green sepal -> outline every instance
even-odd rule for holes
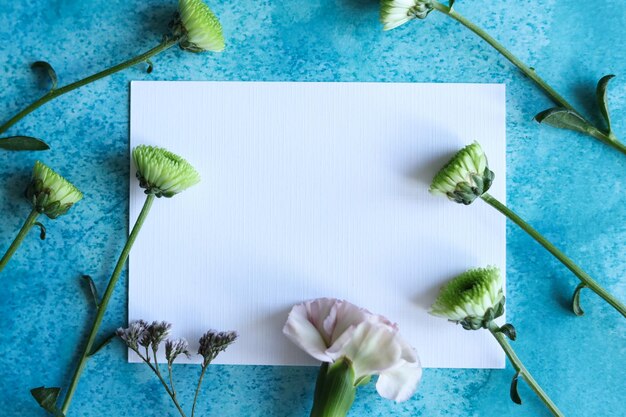
[[[611,133],[611,123],[609,110],[608,106],[607,91],[608,84],[611,79],[616,76],[611,74],[605,76],[600,79],[597,85],[596,94],[599,108],[601,113],[603,117],[606,122],[608,128],[608,132]]]
[[[581,282],[576,288],[573,294],[572,301],[572,309],[575,315],[580,316],[584,315],[584,310],[581,308],[580,303],[580,294],[583,289],[587,287],[587,285],[586,284]]]
[[[493,308],[489,308],[485,311],[485,315],[482,317],[474,317],[470,316],[458,321],[450,320],[462,325],[465,330],[477,330],[481,328],[488,329],[493,321],[504,314],[505,298],[503,295],[501,299]]]
[[[39,151],[51,149],[46,143],[39,139],[33,137],[25,136],[12,136],[10,137],[0,138],[0,149],[3,149],[13,151]]]
[[[51,84],[51,90],[55,90],[58,84],[58,78],[56,72],[52,66],[48,62],[44,61],[37,61],[32,64],[31,67],[34,70],[41,69],[45,70],[50,80]]]
[[[557,107],[555,108],[548,109],[536,115],[535,120],[540,123],[546,124],[557,128],[566,129],[588,134],[595,129],[595,128],[585,121],[579,114],[574,111],[564,108]]]
[[[520,375],[520,374],[519,370],[514,376],[511,382],[510,391],[510,396],[512,401],[517,404],[519,405],[523,404],[520,396],[518,392],[518,383]]]
[[[64,417],[64,415],[60,409],[56,405],[60,392],[60,388],[56,387],[46,387],[43,386],[31,389],[31,393],[34,398],[41,407],[45,410],[52,414],[56,417]]]
[[[313,406],[310,417],[342,417],[346,416],[353,404],[355,397],[356,391],[354,370],[349,360],[343,358],[332,364],[324,363],[321,365],[316,384]]]
[[[508,323],[506,323],[498,329],[498,332],[502,333],[512,341],[516,341],[516,330],[512,324]]]

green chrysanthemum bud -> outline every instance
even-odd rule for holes
[[[383,30],[391,30],[415,18],[421,19],[425,19],[427,16],[433,9],[430,1],[424,0],[381,0],[380,16],[380,20],[384,25]]]
[[[76,187],[43,163],[37,161],[34,167],[32,180],[25,192],[26,197],[38,212],[44,214],[53,219],[65,214],[72,206],[83,198],[83,195]]]
[[[474,142],[461,150],[439,171],[433,180],[429,190],[432,194],[438,194],[447,196],[450,200],[467,205],[471,204],[475,199],[488,191],[492,184],[494,177],[494,173],[489,169],[486,155],[478,143]]]
[[[453,279],[443,287],[431,308],[430,314],[441,317],[462,324],[465,329],[475,330],[482,327],[487,328],[490,322],[504,313],[504,307],[505,299],[502,288],[502,280],[499,269],[495,267],[488,267],[469,270]]]
[[[179,0],[179,21],[174,26],[174,35],[186,35],[180,45],[181,48],[192,52],[201,52],[206,51],[219,52],[223,50],[225,45],[221,24],[218,19],[208,6],[201,0]]]
[[[171,197],[200,182],[200,175],[188,162],[179,156],[168,151],[162,148],[144,145],[140,145],[135,148],[132,153],[133,159],[137,168],[136,176],[140,182],[140,186],[146,189],[145,194],[153,194],[157,197]]]

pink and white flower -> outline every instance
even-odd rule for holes
[[[334,363],[340,360],[348,360],[354,372],[354,386],[372,375],[379,375],[375,388],[382,397],[400,402],[408,400],[416,390],[422,375],[422,369],[416,352],[400,336],[397,326],[382,316],[373,314],[346,301],[329,298],[321,298],[293,306],[282,332],[294,343],[310,355],[323,362]]]

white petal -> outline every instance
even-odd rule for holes
[[[363,377],[380,373],[393,367],[401,360],[402,347],[397,340],[397,330],[383,323],[373,320],[369,320],[356,326],[352,332],[346,332],[325,352],[334,360],[345,357],[352,361],[356,379]]]
[[[409,362],[403,361],[401,364],[385,372],[381,373],[376,384],[376,388],[378,392],[382,397],[400,402],[408,400],[416,391],[422,375],[422,369],[419,361],[413,362]]]
[[[313,357],[321,361],[330,362],[333,360],[325,353],[326,345],[316,326],[309,320],[307,309],[305,304],[300,304],[293,307],[289,315],[286,323],[283,329],[283,333],[296,345]]]

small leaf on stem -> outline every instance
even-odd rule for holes
[[[522,403],[521,397],[519,396],[518,389],[518,382],[520,374],[519,370],[514,376],[511,383],[510,390],[510,394],[511,400],[515,403],[519,405],[523,404]]]
[[[516,340],[516,331],[513,325],[508,323],[507,323],[500,327],[498,331],[502,333],[511,340],[514,341]]]
[[[37,61],[31,65],[31,68],[35,70],[38,69],[42,69],[46,71],[48,76],[49,76],[52,86],[51,85],[51,90],[52,90],[56,89],[58,82],[58,78],[56,73],[52,66],[48,62],[44,61]]]
[[[588,286],[584,283],[580,283],[576,288],[573,295],[572,300],[572,309],[575,315],[580,316],[584,315],[584,310],[581,308],[580,303],[580,294],[582,290]]]
[[[40,238],[41,240],[45,240],[46,236],[46,229],[44,225],[40,222],[35,222],[35,225],[39,227],[40,229]]]
[[[449,7],[451,11],[455,2],[455,0],[449,0]]]
[[[609,134],[611,131],[611,123],[608,105],[607,94],[607,90],[608,84],[611,79],[615,77],[615,75],[606,75],[599,80],[597,87],[596,94],[600,111],[605,120],[607,124]]]
[[[99,298],[97,289],[93,280],[91,276],[87,275],[83,275],[82,278],[86,280],[89,286],[89,288],[95,307],[98,308],[99,306]]]
[[[56,405],[60,391],[60,388],[56,387],[50,387],[48,388],[43,386],[31,389],[31,393],[34,398],[41,407],[45,410],[51,413],[56,417],[61,417],[65,415],[61,411]]]
[[[595,128],[588,123],[577,113],[571,110],[557,107],[546,110],[536,115],[535,120],[540,123],[544,123],[557,128],[566,129],[588,134]]]
[[[11,136],[13,137],[0,138],[0,149],[15,151],[38,151],[51,149],[46,143],[39,139],[33,137],[23,136]]]

